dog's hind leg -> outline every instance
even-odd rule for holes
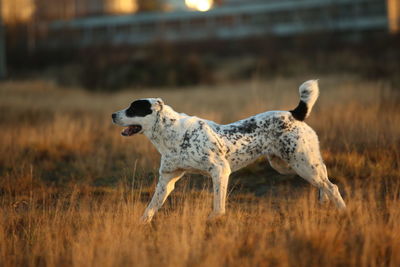
[[[312,161],[307,157],[305,153],[296,153],[296,161],[292,161],[290,164],[293,169],[300,176],[309,182],[313,185],[319,188],[320,192],[324,195],[320,196],[325,198],[324,193],[332,200],[339,209],[345,209],[346,205],[341,196],[337,186],[329,181],[324,163],[320,160],[316,161]]]
[[[321,204],[324,204],[329,201],[329,197],[322,188],[319,188],[318,195],[318,199]],[[324,172],[324,176],[327,177],[328,177],[327,172],[326,166],[325,164],[321,164],[323,165]]]
[[[168,172],[164,172],[160,171],[160,177],[154,194],[151,201],[145,211],[141,219],[141,223],[146,223],[150,222],[154,215],[163,204],[167,198],[169,194],[173,191],[176,182],[184,175],[183,171]]]
[[[320,203],[320,204],[324,204],[329,201],[329,197],[328,196],[321,187],[320,189],[319,187],[318,194],[318,199]]]
[[[221,216],[225,214],[225,205],[229,178],[231,171],[230,167],[228,162],[224,161],[216,164],[211,167],[210,174],[212,178],[213,184],[213,191],[214,195],[213,206],[213,211],[208,218],[211,219]]]
[[[280,158],[279,157],[272,154],[267,154],[267,158],[271,167],[277,171],[279,173],[283,175],[289,175],[296,174],[296,173],[290,166],[290,165]],[[319,188],[318,195],[318,199],[321,204],[323,204],[330,200],[329,199],[329,198],[322,188]],[[325,168],[325,173],[326,171],[326,166]]]
[[[268,153],[267,158],[272,168],[276,170],[279,173],[284,175],[295,174],[297,173],[290,167],[288,163],[287,163],[279,157],[275,155],[271,154],[269,154]]]

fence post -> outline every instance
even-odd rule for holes
[[[2,4],[2,0],[0,0],[0,80],[5,78],[7,74],[6,63],[6,52],[5,33],[5,28],[3,23]]]
[[[388,20],[389,32],[393,34],[399,33],[400,31],[400,1],[398,0],[387,0],[387,12]]]

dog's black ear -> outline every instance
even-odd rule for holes
[[[157,98],[155,104],[155,110],[160,111],[163,109],[164,103],[162,99],[161,98]]]

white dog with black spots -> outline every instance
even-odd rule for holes
[[[300,102],[294,110],[288,111],[269,111],[229,124],[223,125],[207,120],[177,112],[167,105],[159,98],[148,98],[136,100],[127,108],[112,114],[112,119],[115,124],[127,127],[121,134],[125,136],[131,136],[135,134],[143,134],[148,137],[161,155],[161,163],[159,171],[159,179],[153,196],[141,219],[143,223],[150,222],[174,188],[176,182],[187,172],[196,172],[212,177],[214,195],[213,208],[210,218],[222,216],[225,212],[225,206],[229,176],[233,172],[239,170],[262,156],[266,156],[271,166],[281,174],[297,174],[319,189],[320,202],[331,199],[340,210],[346,207],[337,186],[329,181],[326,167],[321,157],[318,138],[315,132],[303,121],[308,117],[319,94],[318,84],[316,80],[311,80],[302,84],[299,89],[300,95]]]

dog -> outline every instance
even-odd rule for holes
[[[290,111],[269,111],[229,124],[223,125],[207,120],[177,112],[167,105],[159,98],[144,98],[132,102],[128,108],[112,113],[112,120],[114,124],[126,127],[122,132],[122,136],[132,136],[136,134],[144,134],[152,143],[161,155],[161,162],[159,170],[159,178],[155,192],[141,219],[142,223],[148,223],[163,204],[168,196],[173,190],[176,182],[187,172],[194,172],[203,174],[211,177],[213,184],[213,210],[210,215],[210,219],[225,215],[225,206],[229,176],[233,172],[238,170],[265,155],[273,169],[282,174],[297,174],[318,188],[320,201],[332,200],[339,209],[345,209],[346,205],[341,196],[337,186],[329,181],[326,168],[320,153],[318,137],[312,128],[303,121],[309,116],[319,94],[318,80],[310,80],[305,82],[299,87],[300,101],[297,107]]]

